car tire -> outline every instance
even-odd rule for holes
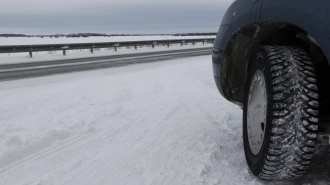
[[[261,179],[268,180],[272,179],[293,180],[300,178],[305,174],[312,158],[316,142],[318,123],[319,108],[317,83],[315,71],[313,64],[307,53],[302,49],[293,47],[271,46],[265,46],[258,50],[252,59],[248,69],[243,108],[243,129],[244,149],[247,163],[252,173]]]

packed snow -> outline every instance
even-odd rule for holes
[[[240,108],[222,98],[216,88],[212,74],[211,56],[196,57],[83,72],[12,81],[0,82],[0,149],[0,184],[7,185],[90,185],[129,184],[136,185],[173,184],[177,185],[206,184],[295,184],[290,182],[266,182],[258,180],[249,171],[244,158],[241,123],[242,113]],[[296,184],[328,184],[326,163],[322,163],[313,168],[306,177]],[[324,156],[321,151],[317,155]]]

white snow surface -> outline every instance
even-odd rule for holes
[[[288,182],[266,182],[257,180],[249,171],[245,161],[242,138],[241,109],[222,98],[216,88],[212,74],[211,56],[196,57],[90,71],[11,81],[0,82],[0,185],[111,185],[131,184],[140,185],[169,184],[173,185],[210,184],[292,184]],[[328,182],[313,175],[309,175],[298,184],[328,184]]]

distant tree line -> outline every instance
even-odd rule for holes
[[[27,35],[23,34],[0,34],[0,37],[29,37]]]
[[[209,33],[184,33],[172,34],[172,36],[215,36],[218,34],[215,32],[211,32]]]
[[[212,36],[218,34],[216,33],[186,33],[168,34],[113,34],[95,33],[72,33],[70,34],[60,34],[42,35],[35,35],[17,34],[0,34],[0,37],[37,37],[41,38],[48,37],[52,38],[67,37],[97,37],[95,36],[103,37],[122,36]]]

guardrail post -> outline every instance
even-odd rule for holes
[[[91,53],[93,53],[93,48],[90,49]]]
[[[65,57],[66,53],[66,50],[63,50],[63,54]]]
[[[117,53],[117,47],[114,47],[114,48]]]
[[[32,59],[32,51],[29,51],[29,55]]]

